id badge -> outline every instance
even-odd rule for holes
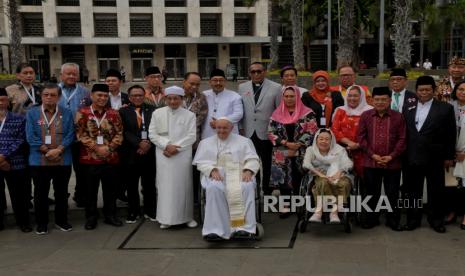
[[[99,145],[103,145],[104,144],[104,140],[102,135],[98,135],[100,136],[97,136],[97,144]]]
[[[141,131],[141,138],[142,140],[146,140],[148,138],[148,134],[147,131]]]
[[[45,144],[48,145],[52,144],[52,139],[51,135],[46,135],[45,138]]]
[[[326,118],[325,117],[321,117],[320,120],[320,126],[325,127],[326,127]]]

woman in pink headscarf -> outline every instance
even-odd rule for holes
[[[285,195],[298,194],[299,187],[302,176],[302,161],[306,148],[312,144],[314,136],[318,129],[318,126],[315,117],[315,113],[309,108],[302,103],[299,88],[296,86],[285,86],[282,91],[282,97],[281,102],[277,109],[272,114],[268,130],[269,139],[275,147],[273,148],[270,187],[280,190],[280,195]],[[290,213],[287,207],[286,210],[281,210],[281,218],[287,217]]]

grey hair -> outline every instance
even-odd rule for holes
[[[76,63],[64,63],[61,67],[61,71],[59,72],[63,73],[65,67],[72,67],[76,68],[79,73],[79,65]]]

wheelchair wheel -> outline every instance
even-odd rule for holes
[[[258,240],[262,240],[263,236],[264,238],[264,232],[265,234],[263,226],[261,223],[257,223],[256,226],[256,234],[255,239]]]
[[[349,213],[348,212],[344,212],[342,215],[344,224],[344,231],[347,233],[351,233],[352,231],[352,223],[350,219]]]

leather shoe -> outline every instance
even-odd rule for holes
[[[123,225],[122,221],[115,217],[107,217],[104,219],[104,223],[110,225],[117,227],[121,227]]]
[[[216,234],[212,233],[211,234],[207,234],[204,238],[206,241],[211,242],[220,241],[224,239]]]
[[[432,226],[433,230],[438,233],[444,233],[446,232],[446,228],[442,225],[434,225],[436,226]]]
[[[30,225],[22,225],[21,224],[20,229],[23,233],[27,233],[32,232],[33,229],[32,228]]]
[[[89,219],[86,221],[85,228],[87,230],[94,230],[97,226],[97,220],[95,219]]]

